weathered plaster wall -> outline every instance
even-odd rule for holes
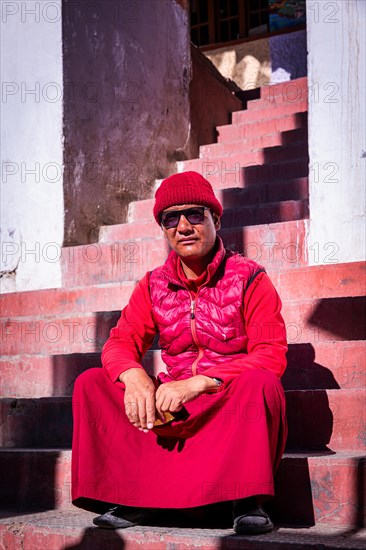
[[[358,261],[365,259],[365,190],[366,168],[366,104],[365,100],[366,80],[366,2],[362,0],[339,0],[328,4],[315,3],[316,10],[308,10],[307,19],[308,34],[309,130],[310,174],[310,232],[308,238],[309,264]]]
[[[287,34],[279,35],[242,43],[203,52],[211,60],[222,75],[235,81],[240,88],[247,90],[274,83],[295,79],[306,75],[306,31],[302,30]]]
[[[1,112],[2,177],[1,182],[1,290],[5,292],[54,286],[60,286],[61,276],[59,259],[63,237],[62,126],[62,47],[61,24],[61,0],[56,0],[46,6],[41,2],[2,2],[1,42],[2,97]]]
[[[67,91],[64,104],[65,162],[65,243],[78,244],[94,241],[100,225],[125,222],[128,202],[147,196],[155,179],[168,175],[174,171],[174,162],[187,156],[189,133],[189,92],[191,64],[187,8],[172,0],[125,2],[106,0],[86,4],[65,0],[63,23],[64,47],[64,84]]]

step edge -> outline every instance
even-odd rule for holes
[[[237,191],[243,192],[249,189],[258,188],[271,185],[268,183],[260,183],[258,184],[254,184],[247,187],[238,187],[226,188],[225,191],[229,190],[233,190],[235,192],[239,192]],[[156,199],[152,198],[150,199],[145,199],[142,201],[133,201],[129,204],[134,206],[142,203],[143,202],[148,202],[153,206]],[[304,180],[309,181],[309,176],[301,176],[290,180],[293,182],[298,182]],[[106,228],[113,227],[124,224],[112,224],[110,225],[104,225],[100,226],[101,228],[108,227]],[[279,183],[287,184],[289,182],[286,180],[280,181]],[[220,188],[214,188],[214,190],[219,191],[223,190]],[[195,160],[201,160],[199,157]],[[135,223],[133,222],[124,222],[127,223]],[[192,160],[194,159],[189,159]]]
[[[15,355],[1,355],[0,362],[15,362],[19,361],[19,358],[48,358],[52,357],[52,354],[21,354]],[[336,344],[343,345],[347,347],[358,346],[366,346],[366,340],[348,340],[344,341],[337,341]],[[315,343],[316,348],[333,348],[336,343],[328,341],[330,342],[321,342]],[[161,349],[154,349],[150,348],[145,354],[160,354]],[[101,352],[86,352],[81,355],[100,355]],[[346,388],[339,388],[342,389],[348,389]],[[14,397],[15,399],[18,397]]]
[[[325,389],[318,388],[308,389],[284,389],[285,394],[296,394],[301,395],[313,393],[325,393],[332,396],[348,395],[350,393],[359,397],[366,395],[366,385],[365,387],[349,388]],[[0,397],[0,403],[10,403],[15,401],[23,403],[29,402],[30,403],[35,402],[45,404],[61,404],[63,403],[72,404],[72,395],[66,395],[64,396],[54,396],[30,397]]]
[[[207,145],[200,147],[218,146],[214,148],[218,148],[224,145],[228,145],[229,144],[234,147],[238,146],[241,144],[244,148],[248,144],[243,142],[248,141],[252,141],[244,139],[235,140],[222,142],[217,142]],[[299,139],[290,144],[308,144],[308,139]],[[274,147],[285,147],[291,145],[289,144],[281,145],[270,145],[267,147],[263,147],[262,149]],[[250,152],[257,150],[253,148],[247,150]],[[277,133],[269,134],[269,136],[274,135],[282,132],[275,132]],[[200,156],[196,159],[200,160],[205,157]],[[196,160],[194,159],[185,159],[188,160]],[[214,151],[213,153],[218,154]],[[257,139],[259,138],[254,138]]]
[[[297,115],[303,115],[308,113],[308,111],[298,111],[300,112],[296,112],[284,115],[280,115],[277,117],[266,119],[259,121],[251,121],[246,123],[242,122],[242,123],[233,122],[228,124],[220,125],[216,126],[216,129],[219,130],[222,128],[229,128],[235,126],[243,126],[258,125],[258,123],[263,122],[270,120],[281,120],[296,116]],[[307,122],[307,120],[303,122]]]

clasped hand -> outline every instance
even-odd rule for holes
[[[164,412],[178,412],[186,402],[191,401],[205,391],[215,383],[208,377],[200,375],[184,380],[168,382],[161,385],[156,389],[152,380],[143,369],[137,368],[131,368],[120,375],[120,379],[125,385],[124,403],[127,417],[134,426],[146,433],[152,428],[156,419],[159,418],[164,421]]]

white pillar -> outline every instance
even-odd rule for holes
[[[366,4],[365,0],[342,0],[326,1],[307,1],[309,114],[310,192],[310,228],[308,238],[309,264],[359,261],[365,259],[365,234],[366,132],[365,128],[366,118]]]
[[[62,165],[63,161],[62,107],[63,103],[62,32],[61,0],[45,1],[3,1],[1,3],[1,46],[2,88],[1,111],[2,124],[1,137],[2,144],[1,167],[1,230],[2,250],[1,256],[2,292],[57,286],[61,285],[61,272],[59,256],[63,240],[64,218]]]

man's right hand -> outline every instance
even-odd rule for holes
[[[131,423],[146,434],[152,428],[156,419],[155,398],[155,387],[153,381],[143,369],[139,368],[131,368],[122,373],[118,379],[125,384],[125,390],[124,401],[126,414]]]

